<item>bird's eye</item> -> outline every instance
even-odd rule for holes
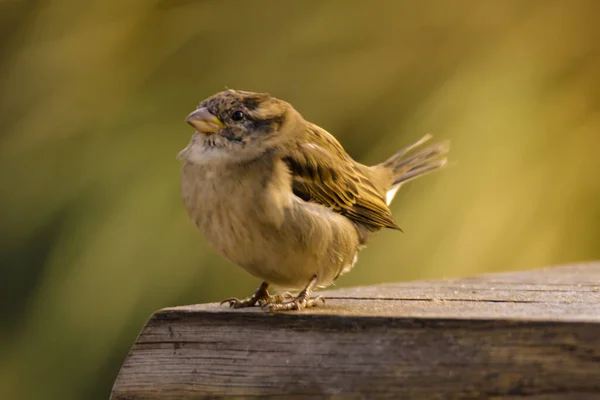
[[[241,111],[239,110],[232,112],[231,119],[234,121],[240,121],[244,119],[245,118],[245,114]]]

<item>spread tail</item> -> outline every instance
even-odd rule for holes
[[[449,142],[446,141],[429,146],[413,154],[408,154],[413,150],[429,140],[432,136],[428,134],[416,142],[404,148],[378,166],[392,171],[392,182],[386,196],[386,203],[389,205],[392,201],[396,193],[402,184],[417,177],[444,166],[447,162],[446,155],[449,149]]]

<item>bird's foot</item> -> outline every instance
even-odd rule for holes
[[[288,293],[281,295],[270,295],[267,290],[269,285],[267,282],[263,282],[251,297],[241,300],[234,297],[226,299],[221,302],[221,305],[228,303],[230,307],[236,309],[256,306],[256,305],[265,307],[264,306],[271,303],[280,303],[286,301],[286,295],[290,295]]]
[[[268,303],[262,306],[262,310],[269,312],[285,311],[294,310],[301,310],[307,308],[315,307],[321,304],[325,304],[325,298],[322,296],[318,296],[314,298],[301,297],[300,295],[291,300],[292,301],[274,302]]]
[[[267,304],[262,305],[263,310],[269,312],[296,310],[300,310],[307,308],[316,307],[319,303],[325,304],[325,298],[322,296],[318,296],[314,298],[311,298],[312,291],[317,282],[317,278],[315,275],[304,290],[303,290],[295,297],[288,292],[283,295],[280,301],[265,303]],[[285,299],[291,299],[288,301]]]

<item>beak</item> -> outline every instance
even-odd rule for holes
[[[199,132],[207,134],[214,134],[226,126],[214,115],[207,110],[208,109],[203,107],[198,109],[197,109],[187,116],[186,121]]]

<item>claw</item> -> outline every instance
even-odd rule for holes
[[[317,282],[317,278],[315,275],[311,280],[307,287],[303,290],[295,297],[288,292],[283,295],[284,301],[277,302],[273,302],[262,305],[262,309],[267,312],[285,311],[292,310],[302,310],[306,308],[315,307],[320,303],[325,304],[325,298],[322,296],[318,296],[314,298],[310,298],[310,295]],[[292,298],[289,302],[284,300],[288,298]]]
[[[284,299],[280,296],[273,296],[269,295],[268,290],[269,285],[267,282],[263,282],[251,297],[247,299],[241,300],[237,298],[233,297],[223,300],[220,304],[222,305],[228,303],[230,308],[236,309],[241,308],[252,307],[257,305],[262,306],[274,302],[282,302]]]
[[[288,292],[276,295],[269,295],[268,290],[269,284],[264,281],[250,298],[242,300],[234,297],[228,298],[222,301],[221,305],[228,303],[229,307],[235,309],[248,307],[259,306],[266,312],[270,312],[294,310],[302,310],[306,308],[315,307],[320,303],[325,304],[325,299],[322,295],[314,298],[310,297],[313,289],[317,282],[316,274],[304,289],[296,296]]]
[[[240,300],[236,298],[232,297],[224,300],[219,304],[222,305],[226,303],[229,303],[229,307],[234,309],[253,306],[256,302],[251,298],[244,300]]]

